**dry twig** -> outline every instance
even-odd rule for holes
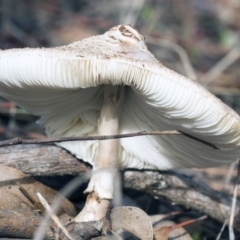
[[[235,181],[233,196],[231,208],[231,212],[229,222],[229,239],[231,240],[235,240],[235,237],[233,228],[235,215],[236,209],[237,193],[238,189],[238,185],[240,177],[240,162],[238,159],[238,168],[236,182]]]
[[[38,198],[43,206],[46,210],[48,214],[49,214],[51,218],[55,223],[63,232],[68,239],[72,240],[72,238],[69,234],[67,230],[62,224],[59,219],[56,215],[52,210],[50,206],[40,193],[38,192],[37,194]]]
[[[109,135],[99,136],[76,137],[68,137],[52,139],[46,139],[48,138],[40,139],[22,139],[18,137],[12,139],[1,141],[0,142],[0,147],[10,146],[14,145],[25,144],[41,144],[58,143],[62,142],[79,141],[86,141],[103,140],[116,139],[133,137],[144,136],[154,135],[158,136],[163,135],[182,135],[202,143],[218,151],[221,150],[213,144],[201,139],[195,137],[186,133],[180,131],[176,131],[174,130],[172,131],[157,131],[147,132],[145,131],[132,133],[124,134]]]
[[[185,50],[179,45],[175,43],[162,39],[158,39],[148,36],[146,38],[146,42],[152,44],[160,46],[167,48],[169,48],[174,51],[178,54],[182,62],[184,69],[186,73],[186,76],[193,80],[196,80],[197,82],[197,77],[196,75],[193,67]]]
[[[232,64],[239,59],[240,55],[240,44],[238,41],[236,44],[223,58],[213,67],[204,75],[200,78],[200,82],[205,86],[207,86],[211,83],[223,72]]]

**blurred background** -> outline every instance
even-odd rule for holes
[[[148,47],[163,64],[176,71],[192,79],[198,81],[210,91],[215,94],[240,114],[240,59],[240,0],[131,0],[113,1],[109,0],[0,0],[0,49],[31,47],[53,47],[71,43],[93,35],[102,34],[110,28],[121,23],[132,24],[146,39]],[[13,103],[0,98],[0,139],[6,139],[18,136],[28,138],[40,138],[44,136],[44,132],[35,123],[37,118],[28,114],[23,110],[16,107]],[[229,171],[227,166],[218,169],[196,170],[199,177],[217,190],[232,193],[232,185],[237,171]],[[192,172],[188,174],[197,174]]]

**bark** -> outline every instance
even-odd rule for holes
[[[11,146],[0,148],[0,163],[4,164],[11,167],[18,169],[25,173],[29,174],[33,176],[51,176],[72,175],[74,176],[83,173],[90,172],[91,168],[87,165],[79,161],[73,156],[66,151],[54,145],[43,145],[33,144],[31,145],[21,145]]]
[[[6,210],[0,209],[0,239],[4,240],[9,238],[13,240],[22,239],[33,239],[34,235],[42,220],[43,220],[41,216],[37,214],[32,211],[26,211],[26,210],[22,212],[10,210]],[[102,231],[105,226],[108,227],[105,219],[96,222],[80,223],[76,223],[68,224],[67,220],[70,216],[64,215],[60,219],[64,224],[67,223],[69,227],[67,227],[70,234],[75,240],[83,240],[90,239],[93,237],[97,237],[102,235]],[[53,240],[60,232],[60,238],[58,239],[69,240],[57,227],[52,221],[50,226],[45,228],[42,234],[42,239],[47,240]]]
[[[187,208],[194,209],[199,211],[221,222],[223,222],[229,218],[232,198],[226,194],[218,192],[212,189],[198,179],[172,171],[140,171],[128,170],[123,172],[124,178],[124,187],[146,192],[150,194],[157,199],[163,197],[168,199],[176,204],[179,204]],[[10,147],[0,148],[0,163],[13,167],[33,176],[44,176],[69,175],[77,175],[83,173],[90,172],[91,168],[68,153],[64,150],[55,146],[49,145],[19,145]],[[240,202],[237,201],[235,216],[235,221],[234,225],[236,229],[240,230],[240,216],[239,212],[240,208]]]
[[[188,176],[184,174],[180,174],[172,171],[160,171],[156,172],[150,171],[139,172],[135,171],[125,171],[124,176],[124,187],[146,192],[150,194],[157,199],[164,197],[168,199],[172,202],[183,206],[190,209],[194,209],[207,215],[223,223],[230,216],[231,208],[232,197],[220,192],[214,190],[205,184],[194,178]],[[240,230],[239,221],[240,223],[240,216],[239,212],[240,206],[240,202],[237,201],[234,226],[236,229]]]

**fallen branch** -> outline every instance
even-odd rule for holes
[[[177,131],[173,130],[174,131],[156,131],[148,132],[144,131],[132,133],[124,134],[109,135],[99,136],[74,137],[67,137],[51,139],[43,138],[45,139],[24,139],[17,137],[12,139],[1,141],[0,142],[0,147],[4,147],[8,146],[17,145],[22,144],[20,145],[27,144],[41,144],[58,143],[62,142],[81,141],[87,141],[104,140],[115,139],[126,138],[143,136],[156,135],[158,136],[163,135],[181,135],[197,141],[202,143],[218,151],[221,150],[218,148],[213,144],[190,135],[181,131]]]
[[[177,204],[183,205],[184,207],[194,209],[199,211],[223,223],[229,216],[231,208],[231,196],[215,191],[200,181],[199,179],[191,177],[185,174],[180,174],[173,171],[140,171],[128,170],[124,172],[124,187],[150,193],[155,199],[164,197]],[[41,145],[25,145],[23,146],[14,146],[10,148],[0,148],[0,163],[14,167],[28,174],[35,176],[77,175],[90,172],[91,168],[68,153],[64,150],[55,146]],[[235,220],[234,225],[235,229],[240,230],[240,223],[239,225],[240,216],[239,212],[240,208],[240,201],[236,202]]]
[[[189,209],[193,209],[198,211],[211,217],[223,223],[229,216],[231,210],[231,206],[232,198],[228,195],[214,190],[205,184],[201,182],[201,180],[197,178],[189,177],[188,175],[182,174],[172,171],[157,171],[159,172],[147,171],[142,172],[136,171],[126,171],[124,174],[124,187],[146,192],[152,195],[155,199],[159,199],[163,197],[168,199],[175,204],[181,205]],[[238,200],[236,204],[234,223],[233,225],[235,229],[240,230],[239,219],[240,221],[240,216],[239,212],[240,208],[240,203]]]
[[[69,175],[76,176],[79,174],[90,173],[91,169],[90,167],[80,162],[73,156],[63,149],[59,147],[52,145],[38,145],[19,145],[10,147],[0,148],[0,163],[20,170],[25,173],[29,174],[32,176],[56,176]]]

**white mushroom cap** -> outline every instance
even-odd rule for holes
[[[141,131],[164,130],[180,130],[193,136],[216,145],[221,151],[217,151],[206,145],[185,136],[149,136],[120,139],[119,163],[122,167],[167,169],[179,167],[209,167],[234,162],[240,155],[240,119],[237,114],[218,99],[197,83],[172,71],[160,64],[148,50],[141,35],[129,25],[120,25],[111,29],[103,35],[92,37],[66,46],[48,49],[17,49],[0,51],[0,95],[17,103],[31,113],[41,116],[41,123],[45,126],[47,135],[53,137],[97,135],[97,123],[103,99],[103,84],[122,85],[128,86],[119,122],[119,133],[129,133]],[[98,144],[97,140],[87,142],[66,142],[59,144],[83,160],[93,164]]]

